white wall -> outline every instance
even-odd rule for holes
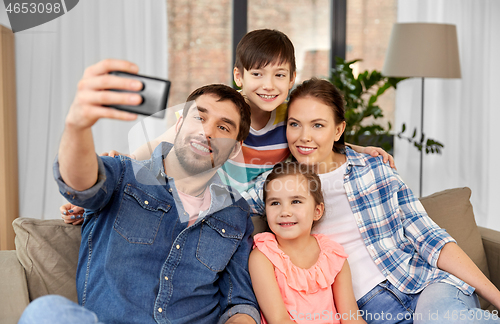
[[[500,230],[500,212],[496,205],[500,192],[500,168],[496,165],[500,158],[499,132],[500,106],[498,100],[500,64],[498,57],[500,50],[500,38],[498,34],[500,30],[500,1],[494,0],[399,0],[398,5],[398,22],[427,22],[456,24],[457,29],[462,75],[462,79],[425,79],[425,101],[424,132],[427,136],[443,142],[445,146],[442,155],[424,155],[423,195],[450,188],[468,186],[472,191],[472,202],[477,223],[482,226]],[[413,78],[398,84],[396,104],[396,130],[404,122],[412,128],[420,126],[421,80]],[[413,191],[419,193],[419,152],[403,140],[396,141],[395,154],[398,170]]]

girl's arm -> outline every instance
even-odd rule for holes
[[[437,265],[439,268],[459,278],[476,289],[476,293],[494,305],[498,309],[500,309],[500,292],[487,278],[467,255],[457,244],[451,242],[444,245],[438,258]]]
[[[249,270],[253,287],[260,309],[268,324],[294,324],[295,322],[291,320],[284,303],[276,279],[273,265],[265,255],[256,248],[250,253],[249,262]]]
[[[361,316],[353,292],[350,268],[347,260],[346,260],[340,272],[338,273],[332,286],[335,306],[340,317],[340,321],[342,324],[349,323],[366,323]]]
[[[150,158],[154,150],[161,142],[165,142],[174,143],[175,137],[175,125],[170,127],[167,131],[155,139],[149,142],[144,144],[133,152],[131,155],[133,155],[135,159],[140,161],[142,160],[146,160]]]

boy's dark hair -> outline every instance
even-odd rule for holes
[[[243,76],[244,70],[257,69],[267,66],[270,62],[280,64],[289,63],[290,67],[290,77],[291,79],[296,70],[294,47],[289,38],[283,33],[277,30],[265,29],[260,29],[249,32],[245,35],[238,44],[236,50],[236,54],[235,67],[239,69]]]
[[[235,104],[239,111],[240,115],[240,120],[239,131],[237,137],[237,141],[243,141],[248,136],[251,122],[250,117],[250,108],[241,94],[233,88],[223,84],[212,84],[210,85],[202,86],[191,93],[186,100],[186,104],[183,110],[183,118],[186,118],[188,112],[192,102],[202,95],[213,95],[219,98],[216,102],[228,100]]]
[[[345,115],[344,100],[338,89],[330,82],[326,80],[322,80],[314,77],[305,81],[292,91],[288,103],[288,107],[290,107],[294,101],[300,98],[308,97],[315,98],[332,109],[335,123],[338,124],[345,121]],[[333,149],[336,153],[343,153],[345,149],[344,134],[342,134],[338,141],[335,141]],[[288,114],[286,117],[288,121]]]

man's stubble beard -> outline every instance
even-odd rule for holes
[[[233,150],[230,150],[226,156],[221,158],[220,150],[216,147],[212,145],[212,153],[208,156],[198,155],[192,151],[190,143],[191,139],[195,138],[200,142],[206,145],[208,144],[206,140],[199,140],[202,138],[196,137],[187,137],[184,141],[178,135],[174,142],[174,147],[175,153],[179,162],[187,174],[194,176],[213,170],[214,168],[218,168],[228,160]],[[225,139],[217,139],[220,140],[227,140]]]

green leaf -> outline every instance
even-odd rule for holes
[[[376,101],[377,100],[377,96],[373,95],[372,95],[369,100],[368,104],[369,106],[373,105]]]
[[[390,88],[391,85],[388,83],[386,83],[380,87],[377,91],[377,94],[375,95],[379,96],[383,94],[388,88]]]

